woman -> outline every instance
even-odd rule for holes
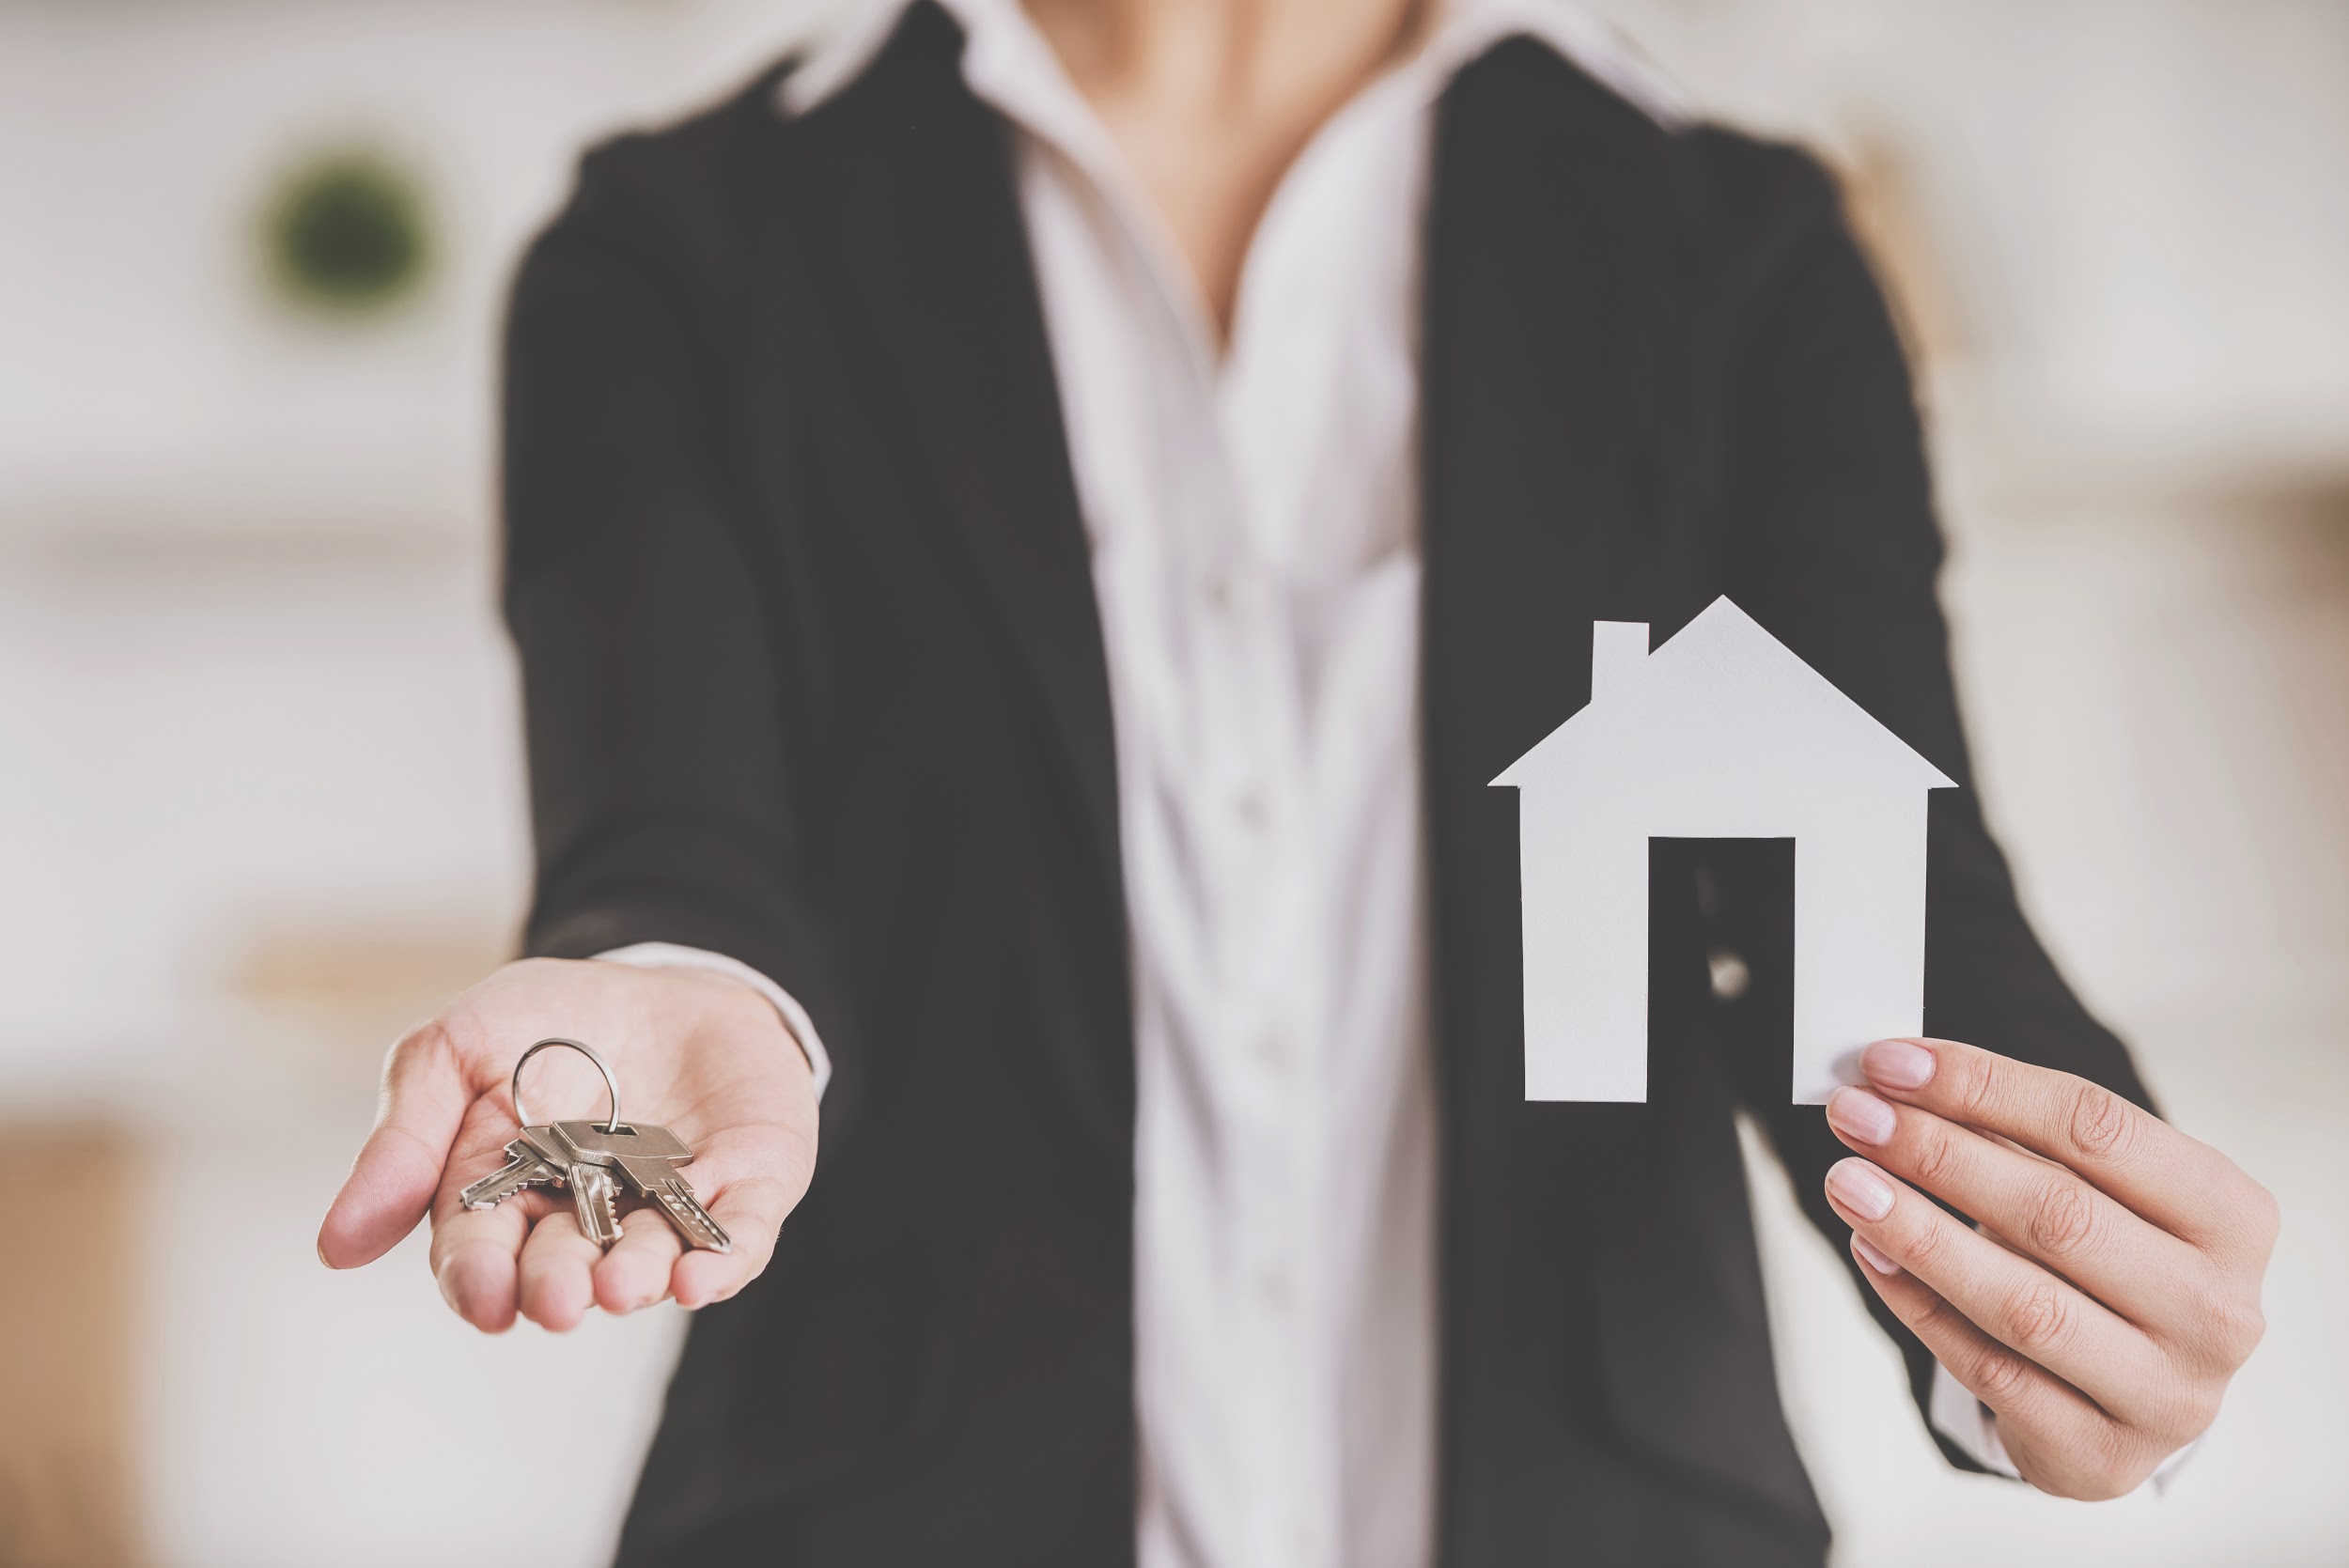
[[[2254,1340],[2274,1204],[2227,1160],[2155,1120],[2123,1050],[2073,1000],[2030,935],[1969,790],[1940,792],[1933,819],[1927,1016],[1953,1040],[1880,1042],[1821,1118],[1784,1102],[1790,866],[1765,843],[1664,844],[1654,863],[1649,1101],[1574,1106],[1523,1100],[1516,815],[1486,782],[1584,700],[1595,619],[1675,629],[1724,592],[1956,781],[1968,780],[1933,586],[1939,551],[1906,379],[1882,308],[1819,170],[1800,154],[1688,122],[1572,10],[1539,0],[923,0],[858,9],[718,110],[600,149],[521,273],[508,344],[508,612],[526,678],[539,872],[528,952],[394,1049],[382,1118],[320,1234],[331,1265],[376,1257],[430,1208],[443,1293],[485,1330],[678,1299],[697,1319],[620,1550],[623,1562],[1315,1564],[1817,1562],[1827,1533],[1775,1403],[1732,1112],[1753,1109],[1907,1357],[1921,1405],[1952,1461],[2080,1498],[2129,1491],[2199,1435]],[[507,1071],[543,1035],[589,1039],[615,1063],[628,1105],[695,1144],[692,1177],[738,1244],[683,1255],[669,1226],[637,1222],[606,1254],[543,1193],[475,1214],[454,1200],[515,1134]],[[1703,955],[1745,953],[1753,987],[1716,999]]]

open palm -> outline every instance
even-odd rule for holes
[[[765,1268],[782,1222],[807,1188],[817,1148],[817,1105],[808,1063],[769,1001],[734,979],[696,971],[539,958],[500,969],[394,1047],[386,1063],[381,1115],[319,1231],[319,1254],[331,1267],[355,1267],[381,1255],[431,1214],[431,1266],[449,1305],[477,1328],[502,1332],[519,1313],[558,1331],[575,1326],[591,1303],[620,1313],[673,1296],[692,1308],[733,1295]],[[685,1251],[674,1229],[648,1208],[625,1217],[623,1238],[605,1252],[580,1232],[568,1196],[534,1188],[483,1212],[461,1208],[459,1191],[506,1162],[505,1145],[518,1134],[508,1079],[522,1050],[548,1035],[589,1042],[616,1075],[629,1119],[666,1125],[696,1151],[687,1178],[735,1245],[730,1252]],[[576,1053],[549,1051],[533,1060],[525,1088],[534,1114],[565,1118],[601,1115],[601,1081]]]

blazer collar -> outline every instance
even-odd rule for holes
[[[1672,513],[1690,446],[1681,314],[1671,308],[1683,267],[1669,134],[1650,115],[1549,48],[1519,39],[1492,47],[1455,76],[1438,108],[1423,338],[1425,748],[1440,983],[1461,1001],[1517,981],[1488,970],[1491,954],[1517,952],[1515,932],[1483,927],[1515,908],[1514,825],[1487,780],[1556,723],[1556,692],[1583,690],[1592,617],[1673,623],[1681,583],[1658,520]],[[888,408],[907,424],[908,485],[968,574],[1034,695],[1038,745],[1068,789],[1068,820],[1093,868],[1086,918],[1125,949],[1114,732],[1090,560],[1003,117],[971,91],[960,27],[932,0],[916,0],[877,58],[774,140],[822,193],[815,224]],[[1129,1126],[1132,1063],[1123,1039],[1071,1043],[1067,1069],[1095,1126],[1113,1141]],[[1501,1017],[1451,1013],[1444,1052],[1500,1059]]]

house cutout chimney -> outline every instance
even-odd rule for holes
[[[1647,623],[1600,621],[1594,624],[1592,701],[1596,702],[1621,690],[1646,659],[1649,651],[1649,627]]]
[[[1591,701],[1492,782],[1519,790],[1526,1099],[1643,1102],[1647,1096],[1649,841],[1656,838],[1790,838],[1795,841],[1796,924],[1793,1102],[1821,1104],[1839,1083],[1859,1081],[1858,1054],[1871,1040],[1922,1032],[1927,795],[1954,784],[1723,597],[1650,654],[1645,623],[1595,623]]]

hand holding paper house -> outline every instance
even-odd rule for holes
[[[1519,789],[1528,1100],[1644,1101],[1647,1088],[1648,840],[1655,837],[1793,837],[1795,844],[1794,1103],[1822,1103],[1839,1083],[1858,1080],[1856,1055],[1870,1041],[1922,1030],[1927,791],[1955,784],[1723,597],[1651,655],[1645,623],[1595,622],[1591,701],[1492,782]]]

